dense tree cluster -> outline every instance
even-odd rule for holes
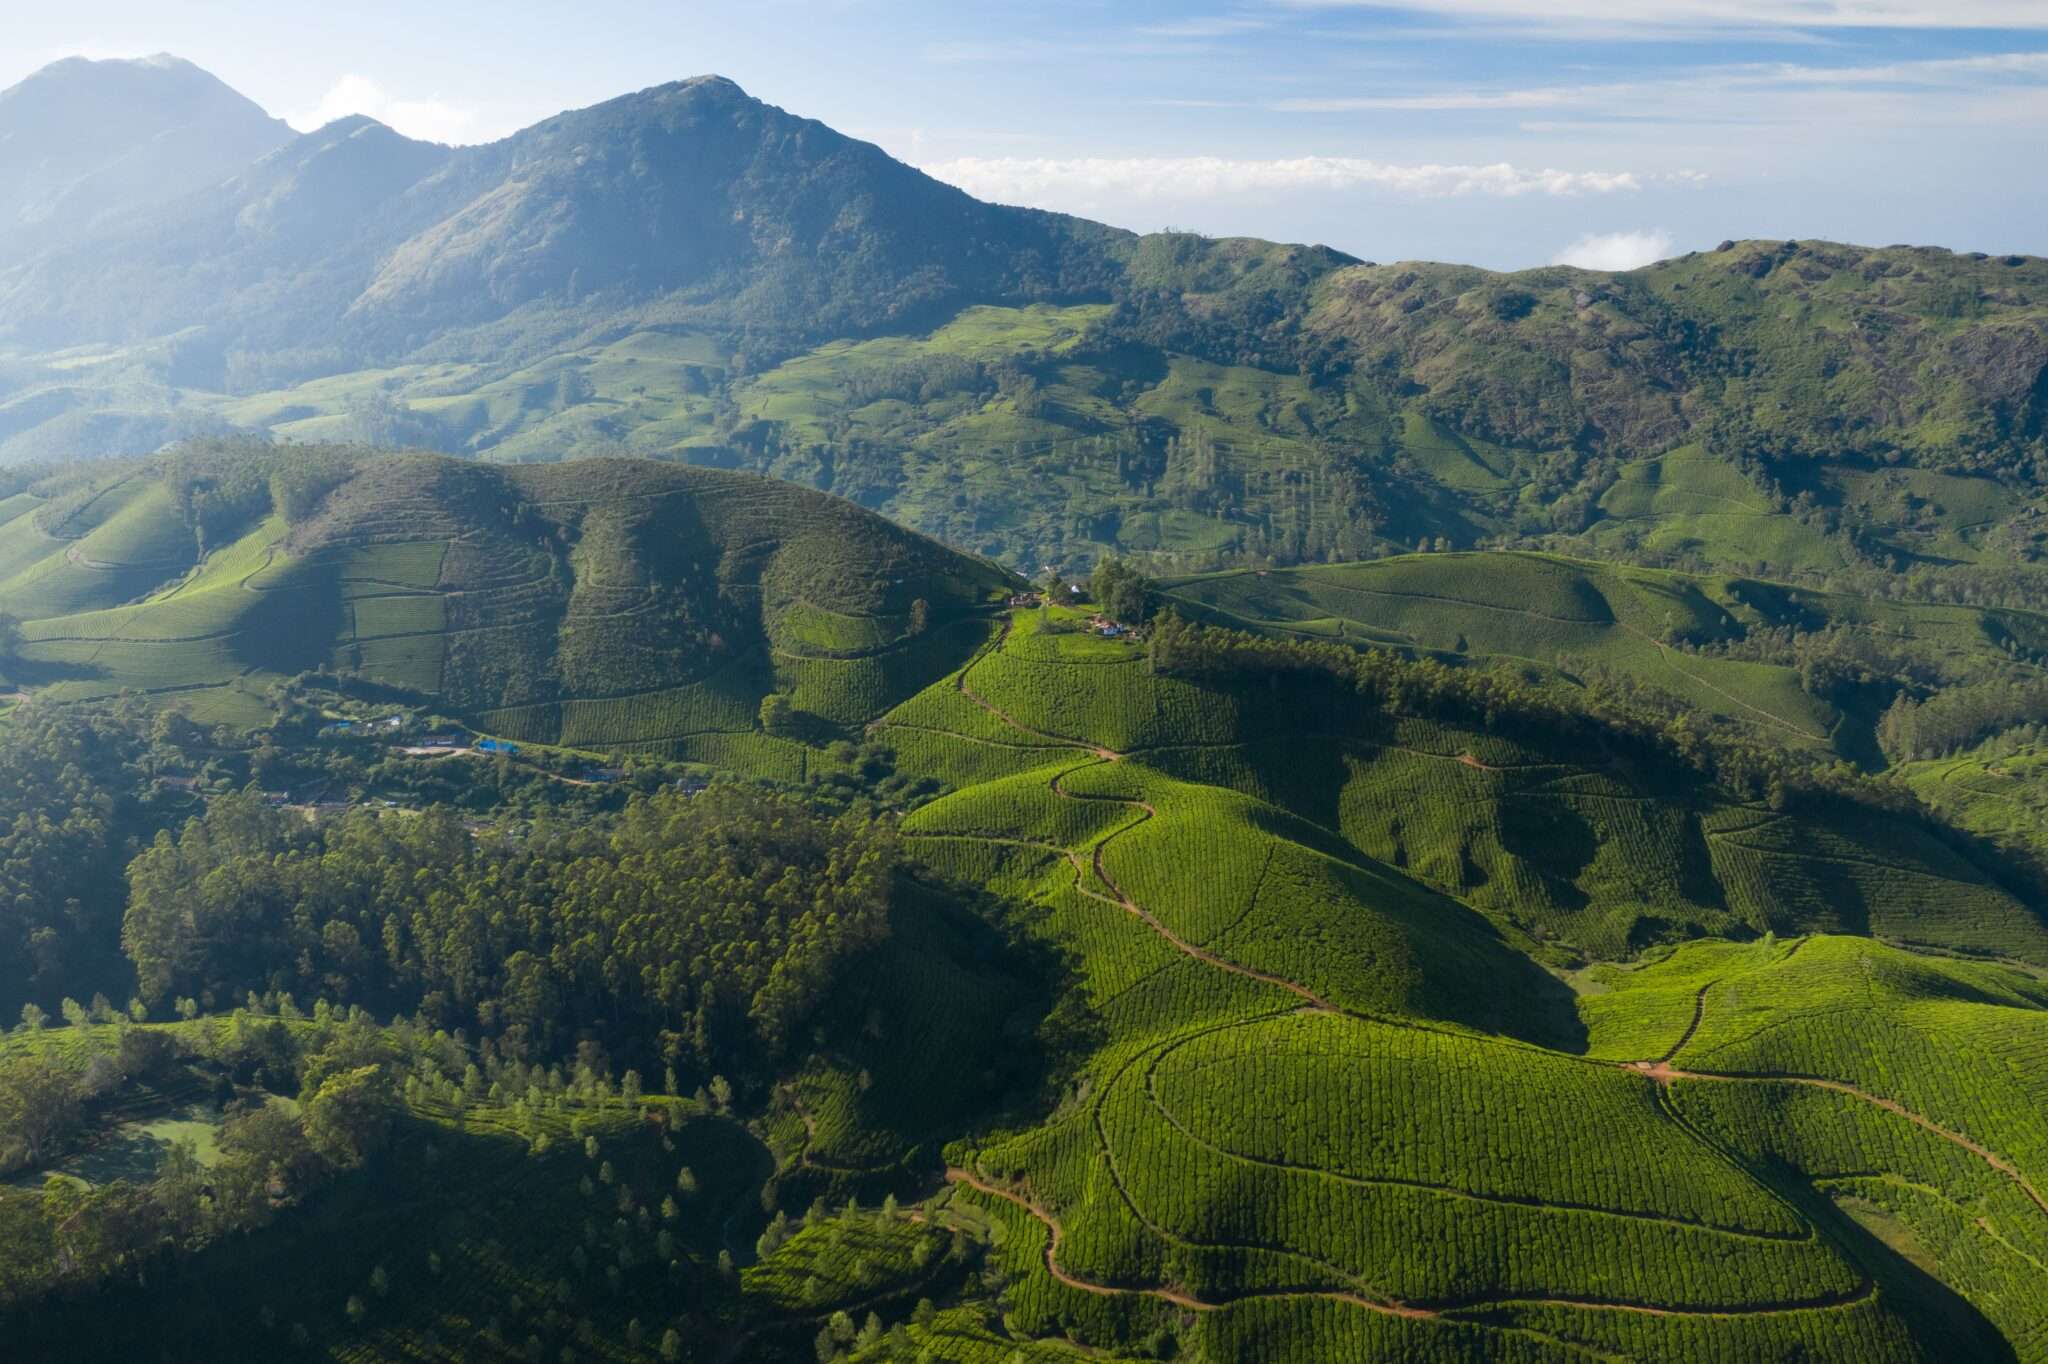
[[[1089,581],[1089,594],[1107,616],[1117,621],[1135,624],[1144,621],[1149,614],[1152,583],[1143,574],[1118,558],[1108,556],[1097,565]]]
[[[1896,762],[1948,755],[2006,731],[2048,721],[2048,681],[1987,683],[1943,690],[1920,700],[1902,692],[1880,718],[1877,734],[1885,753]]]
[[[299,1087],[297,1107],[271,1102],[261,1095],[232,1103],[218,1130],[216,1157],[202,1164],[192,1141],[174,1142],[150,1180],[117,1179],[91,1185],[53,1173],[38,1192],[0,1189],[0,1305],[122,1275],[145,1276],[152,1263],[196,1251],[226,1235],[259,1227],[335,1174],[365,1165],[382,1149],[398,1105],[392,1074],[399,1055],[386,1033],[361,1015],[337,1020],[300,1039],[279,1023],[241,1017],[207,1038],[207,1060],[229,1072],[257,1072],[281,1088]],[[55,1157],[83,1127],[87,1108],[127,1083],[162,1079],[191,1060],[184,1044],[165,1032],[123,1027],[115,1056],[98,1055],[81,1071],[42,1057],[18,1057],[0,1064],[0,1132],[28,1146],[25,1162],[33,1168]]]
[[[119,971],[110,952],[120,911],[120,870],[131,838],[146,826],[134,764],[145,747],[137,725],[120,717],[32,705],[18,708],[0,732],[0,1010],[10,1019],[26,1002],[54,1008],[58,993],[114,987],[107,978]]]
[[[473,833],[447,811],[404,818],[362,813],[316,829],[268,809],[252,795],[218,799],[174,837],[165,832],[129,868],[130,897],[123,937],[144,998],[238,999],[244,991],[279,989],[420,1008],[434,1018],[504,1036],[515,1049],[558,1047],[580,1022],[634,1023],[672,1035],[680,1051],[700,1061],[773,1054],[825,988],[839,962],[886,935],[895,849],[887,826],[854,814],[827,821],[792,801],[730,786],[692,797],[674,791],[638,801],[603,826],[540,818],[522,838]]]

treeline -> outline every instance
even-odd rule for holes
[[[1862,686],[1936,687],[1953,681],[1945,658],[1931,650],[1912,647],[1907,641],[1844,623],[1830,623],[1818,629],[1803,629],[1796,625],[1754,626],[1735,637],[1698,641],[1677,637],[1666,640],[1668,645],[1699,656],[1772,664],[1797,671],[1803,691],[1810,695],[1834,700],[1852,688]]]
[[[1888,812],[1921,813],[1917,800],[1901,787],[1871,780],[1844,763],[1823,764],[1735,731],[1715,727],[1682,701],[1614,672],[1594,671],[1579,689],[1558,688],[1513,667],[1461,668],[1429,658],[1412,659],[1384,650],[1271,638],[1190,622],[1169,611],[1154,620],[1148,644],[1152,668],[1162,674],[1240,684],[1247,678],[1289,674],[1324,677],[1354,690],[1367,706],[1391,713],[1479,727],[1511,735],[1583,738],[1587,743],[1634,749],[1646,758],[1674,763],[1739,796],[1780,806],[1801,793],[1840,795]]]
[[[380,451],[352,445],[275,445],[261,438],[218,438],[186,443],[158,460],[154,467],[198,537],[201,553],[244,531],[261,517],[275,512],[292,524],[309,518],[329,492]]]
[[[0,729],[0,1008],[9,1019],[26,1004],[99,988],[119,990],[125,974],[116,948],[123,890],[120,869],[132,854],[136,839],[149,837],[157,819],[136,764],[146,749],[141,719],[115,711],[96,713],[31,704],[18,707]]]
[[[1947,756],[2011,729],[2048,723],[2048,681],[1988,683],[1939,691],[1923,700],[1901,693],[1879,719],[1877,738],[1886,755],[1894,762]]]
[[[218,799],[174,837],[166,831],[128,867],[129,899],[122,937],[146,1004],[181,998],[207,1010],[249,992],[280,991],[417,1010],[444,1026],[475,1026],[512,1056],[558,1054],[586,1028],[612,1028],[637,1042],[659,1036],[667,1053],[694,1067],[738,1070],[772,1062],[846,959],[887,935],[896,852],[893,830],[870,815],[821,816],[792,799],[721,785],[695,797],[672,791],[633,801],[620,816],[599,822],[539,817],[522,837],[470,830],[446,810],[405,817],[362,813],[316,828],[265,807],[253,794]]]
[[[0,495],[26,491],[46,500],[35,512],[37,527],[60,539],[77,535],[76,519],[117,483],[139,475],[157,480],[168,490],[201,555],[246,532],[261,518],[275,512],[293,524],[311,517],[324,497],[370,459],[392,451],[364,444],[276,445],[265,437],[236,435],[195,438],[146,460],[102,460],[81,464],[13,471],[0,480]]]

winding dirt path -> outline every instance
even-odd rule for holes
[[[1143,811],[1143,816],[1095,843],[1090,861],[1094,875],[1112,892],[1107,896],[1089,888],[1080,855],[1068,849],[1066,855],[1083,877],[1075,889],[1095,900],[1116,906],[1137,917],[1176,950],[1212,967],[1289,991],[1314,1009],[1331,1013],[1344,1012],[1319,995],[1296,981],[1237,963],[1183,939],[1121,888],[1109,874],[1103,861],[1103,850],[1110,839],[1158,816],[1157,808],[1142,799],[1105,795],[1076,795],[1063,788],[1065,778],[1081,768],[1070,768],[1051,778],[1050,789],[1060,798],[1076,801],[1102,801],[1132,806]]]
[[[1897,1102],[1844,1082],[1816,1076],[1775,1072],[1702,1072],[1677,1068],[1668,1058],[1628,1063],[1625,1068],[1663,1086],[1679,1081],[1726,1083],[1778,1083],[1793,1084],[1843,1094],[1902,1117],[1934,1135],[1966,1151],[2013,1182],[2044,1214],[2048,1214],[2048,1201],[2011,1161],[1961,1133],[1950,1130]]]
[[[1067,736],[1052,734],[1026,725],[975,692],[968,684],[967,677],[975,665],[993,653],[1000,652],[1011,628],[1011,619],[1005,616],[1000,634],[990,647],[963,666],[955,677],[955,688],[965,698],[1012,728],[1053,745],[1084,750],[1105,761],[1111,762],[1122,761],[1125,755],[1114,750]]]
[[[944,1173],[947,1181],[1008,1202],[1022,1209],[1048,1228],[1049,1235],[1044,1260],[1048,1273],[1065,1286],[1098,1296],[1147,1296],[1195,1312],[1209,1312],[1252,1299],[1317,1298],[1342,1302],[1387,1315],[1416,1319],[1435,1319],[1439,1312],[1395,1301],[1380,1301],[1340,1290],[1280,1290],[1246,1293],[1225,1302],[1211,1302],[1173,1288],[1110,1286],[1080,1278],[1059,1266],[1058,1253],[1064,1234],[1061,1224],[1051,1213],[1022,1194],[991,1183],[965,1169],[949,1166]]]
[[[1109,1286],[1083,1279],[1062,1268],[1057,1257],[1065,1233],[1056,1216],[1023,1193],[994,1184],[964,1168],[948,1166],[946,1181],[1014,1204],[1049,1228],[1044,1260],[1048,1272],[1066,1287],[1101,1296],[1134,1295],[1155,1298],[1194,1312],[1207,1312],[1255,1298],[1323,1298],[1406,1319],[1436,1319],[1448,1312],[1514,1304],[1625,1312],[1651,1316],[1734,1319],[1846,1308],[1873,1298],[1878,1286],[1869,1279],[1853,1290],[1818,1299],[1734,1308],[1671,1308],[1631,1302],[1560,1298],[1507,1298],[1451,1304],[1439,1310],[1337,1290],[1280,1290],[1248,1293],[1226,1302],[1209,1302],[1174,1288]],[[1299,982],[1228,960],[1179,936],[1129,894],[1107,873],[1102,850],[1111,839],[1159,816],[1156,806],[1138,797],[1072,793],[1063,785],[1070,775],[1094,764],[1084,762],[1053,775],[1049,787],[1059,799],[1113,802],[1139,809],[1143,815],[1097,840],[1087,861],[1075,849],[1017,839],[993,840],[1040,846],[1062,853],[1075,870],[1077,892],[1133,915],[1180,953],[1211,967],[1282,989],[1302,1000],[1307,1010],[1363,1018],[1333,1004]],[[1672,1063],[1701,1027],[1710,980],[1696,992],[1692,1019],[1676,1043],[1659,1059],[1622,1063],[1621,1068],[1666,1089],[1675,1081],[1791,1083],[1842,1093],[1897,1115],[1969,1152],[2014,1182],[2045,1215],[2048,1202],[2012,1162],[1978,1143],[1892,1101],[1843,1082],[1815,1076],[1766,1073],[1744,1074],[1687,1071]],[[955,687],[964,697],[1011,728],[1051,745],[1085,752],[1101,763],[1120,763],[1127,755],[1101,745],[1028,727],[972,690],[966,678],[975,663],[1001,649],[1010,629],[1008,620],[994,644],[956,674]],[[1454,760],[1477,770],[1496,771],[1465,751]],[[1090,871],[1110,893],[1106,895],[1088,885]]]

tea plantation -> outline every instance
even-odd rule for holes
[[[2048,923],[2005,835],[2027,820],[2025,748],[1901,762],[1899,781],[1854,771],[1892,722],[1809,666],[1743,648],[1780,630],[1886,638],[2004,688],[2038,643],[2025,610],[1897,603],[1534,554],[1428,555],[1171,581],[1159,598],[1257,665],[1194,667],[1152,639],[1102,633],[1079,609],[1003,605],[1016,580],[841,502],[746,474],[624,461],[493,467],[423,456],[359,457],[210,520],[158,465],[43,482],[0,510],[23,736],[53,715],[188,716],[135,738],[131,770],[205,767],[190,796],[112,803],[132,846],[124,946],[138,973],[134,1004],[30,1008],[0,1043],[0,1093],[70,1075],[84,1097],[60,1152],[24,1118],[0,1192],[0,1327],[30,1347],[87,1357],[414,1360],[1377,1360],[2048,1360]],[[422,709],[545,756],[531,774],[402,786],[407,761],[286,723],[308,695]],[[419,795],[269,814],[234,785],[327,751],[329,781]],[[140,1189],[177,1231],[137,1246],[115,1235]],[[759,934],[650,958],[744,909]],[[1612,698],[1691,717],[1647,733]],[[1903,797],[1905,787],[1955,793],[1952,822]],[[1754,772],[1727,754],[1791,754]],[[355,1084],[384,1095],[371,1128]]]

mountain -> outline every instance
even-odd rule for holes
[[[0,1208],[0,1333],[26,1359],[260,1358],[815,1361],[1807,1361],[1816,1364],[2048,1361],[2048,798],[2048,262],[1919,248],[1741,240],[1627,273],[1357,261],[1325,248],[1118,230],[976,200],[708,77],[565,114],[489,147],[441,148],[356,117],[278,144],[168,201],[131,195],[0,278],[0,1012]]]
[[[414,143],[367,119],[351,118],[289,142],[228,181],[56,251],[30,266],[0,298],[0,335],[35,346],[139,341],[198,326],[221,355],[280,350],[394,361],[439,338],[519,317],[518,326],[579,328],[611,312],[648,307],[817,337],[939,315],[967,300],[1022,300],[1099,291],[1107,284],[1107,256],[1126,235],[1056,215],[984,205],[828,128],[750,99],[729,81],[709,77],[667,85],[554,118],[490,146],[453,149]],[[489,342],[450,340],[442,349],[456,354],[503,346],[503,331]]]
[[[290,128],[191,63],[161,54],[136,60],[64,59],[0,93],[0,256],[14,263],[44,246],[91,233],[113,215],[155,208],[228,179],[293,137]]]
[[[863,144],[704,76],[566,113],[486,147],[433,147],[358,117],[298,138],[175,202],[113,215],[0,277],[0,462],[142,452],[183,437],[231,431],[415,446],[521,462],[621,453],[751,469],[837,492],[949,542],[1020,567],[1079,569],[1114,551],[1168,574],[1497,544],[1878,591],[2020,603],[2042,589],[2048,444],[2048,261],[1920,248],[1744,240],[1623,274],[1554,267],[1508,275],[1439,263],[1363,263],[1322,247],[1120,231],[1069,217],[980,203]]]

